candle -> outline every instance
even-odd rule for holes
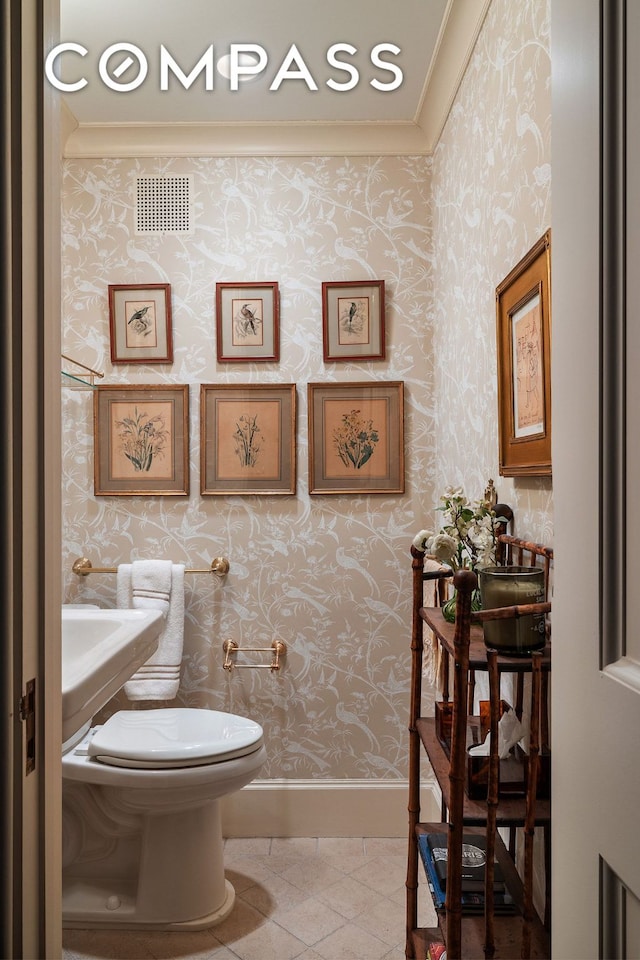
[[[487,567],[479,571],[479,583],[483,610],[542,602],[545,598],[544,579],[544,572],[540,567],[508,566]],[[488,621],[483,624],[485,644],[509,655],[527,654],[545,645],[545,632],[544,613],[526,616],[502,620]]]

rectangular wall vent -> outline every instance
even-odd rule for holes
[[[183,235],[192,233],[191,209],[192,175],[176,176],[148,176],[136,177],[135,186],[135,235]]]

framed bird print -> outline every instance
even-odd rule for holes
[[[258,362],[279,360],[279,295],[277,282],[251,282],[242,284],[222,282],[216,284],[216,314],[217,362]]]
[[[152,283],[143,285],[112,284],[108,285],[111,363],[172,363],[173,355],[170,284]]]
[[[385,359],[385,294],[384,281],[326,282],[322,283],[323,349],[324,362]]]

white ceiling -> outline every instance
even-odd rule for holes
[[[88,54],[64,53],[56,61],[56,72],[67,84],[86,77],[85,89],[63,95],[68,110],[65,153],[70,156],[314,153],[429,153],[435,144],[491,0],[262,0],[61,0],[60,41],[81,44]],[[202,71],[187,90],[171,75],[168,90],[160,90],[160,49],[163,45],[187,76],[211,45],[215,64],[229,51],[230,44],[251,44],[263,47],[268,61],[260,74],[231,91],[228,79],[215,69],[212,89],[205,89],[205,75]],[[126,92],[110,89],[98,72],[99,58],[110,45],[124,42],[139,48],[148,64],[148,75],[139,87]],[[390,85],[395,74],[372,62],[371,51],[379,44],[395,44],[401,52],[381,52],[380,58],[402,70],[402,82],[395,90],[376,90],[371,80]],[[337,52],[337,58],[356,68],[357,76],[328,63],[327,51],[335,44],[351,44],[357,52]],[[288,67],[299,76],[283,78],[277,90],[272,88],[294,43],[298,52]],[[116,51],[107,63],[112,77],[128,54]],[[135,62],[117,77],[125,85],[139,73]],[[358,78],[350,90],[333,90],[327,81],[342,83]]]

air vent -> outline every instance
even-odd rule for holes
[[[135,184],[135,234],[140,235],[183,235],[192,233],[191,216],[191,200],[192,178],[189,174],[184,176],[165,176],[137,177]]]

